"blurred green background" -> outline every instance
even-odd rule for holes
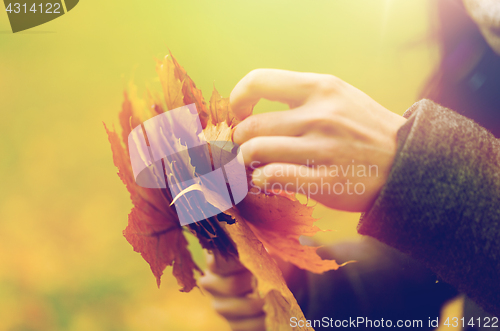
[[[426,41],[429,27],[429,2],[421,0],[340,0],[166,1],[108,1],[82,0],[71,12],[47,24],[12,35],[5,10],[0,15],[0,330],[121,330],[227,330],[227,325],[211,310],[209,298],[198,290],[188,294],[180,293],[170,269],[166,270],[161,289],[157,289],[155,280],[148,266],[122,236],[131,206],[128,193],[118,177],[102,122],[117,124],[124,90],[132,80],[139,87],[139,96],[148,89],[159,90],[154,58],[163,58],[169,48],[208,98],[214,84],[223,96],[228,96],[233,86],[250,70],[265,67],[334,74],[361,89],[392,111],[401,114],[416,100],[419,90],[438,59],[435,46]],[[357,214],[341,213],[317,206],[315,213],[322,228],[336,230],[318,235],[321,242],[356,239]],[[263,101],[256,111],[281,110],[283,105]],[[195,247],[195,257],[202,263],[200,251]]]

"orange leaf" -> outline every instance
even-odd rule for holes
[[[207,141],[229,142],[237,121],[231,111],[228,98],[222,98],[214,87],[208,110],[201,92],[171,54],[157,63],[156,69],[162,84],[165,106],[160,98],[149,93],[145,102],[135,97],[135,86],[130,86],[130,95],[126,93],[119,121],[123,129],[121,143],[118,134],[106,128],[113,153],[114,164],[120,169],[118,173],[130,193],[134,207],[129,215],[129,223],[123,234],[131,245],[148,262],[159,286],[162,273],[167,266],[173,266],[173,274],[177,279],[182,291],[189,291],[197,285],[193,274],[202,272],[194,262],[188,249],[188,244],[174,209],[171,205],[174,200],[168,189],[149,189],[138,186],[135,182],[128,153],[128,136],[132,129],[151,117],[184,105],[195,103],[204,129],[203,134]],[[319,273],[340,267],[335,261],[323,260],[316,254],[316,248],[301,245],[298,238],[302,235],[313,236],[320,229],[313,225],[312,208],[303,205],[291,194],[269,196],[252,190],[243,201],[224,213],[183,227],[197,236],[203,248],[217,251],[223,256],[239,256],[241,262],[257,277],[257,294],[265,299],[266,323],[268,330],[289,330],[290,317],[304,318],[300,308],[288,288],[276,263],[268,251],[304,269]],[[221,200],[208,187],[194,185],[177,195],[203,194],[207,203],[217,206]],[[168,164],[175,167],[182,166],[188,177],[197,175],[188,155]],[[179,141],[172,132],[163,132],[170,141]],[[201,208],[201,206],[188,206],[192,208]],[[312,330],[310,327],[298,330]]]
[[[277,195],[268,195],[258,192],[252,188],[245,199],[238,204],[237,208],[240,215],[244,215],[249,224],[249,226],[270,253],[280,257],[284,260],[294,264],[300,268],[308,270],[312,272],[319,273],[334,269],[338,269],[339,265],[333,260],[323,260],[317,254],[318,247],[302,246],[299,241],[300,235],[312,236],[321,230],[312,224],[317,220],[312,217],[313,208],[303,205],[297,200],[293,200],[288,197]]]
[[[193,261],[187,246],[187,242],[174,207],[170,206],[173,200],[169,189],[150,189],[141,187],[134,181],[128,150],[128,137],[133,128],[139,125],[148,119],[164,112],[164,108],[160,99],[147,92],[147,103],[137,97],[135,86],[130,85],[129,92],[124,94],[124,100],[119,118],[122,129],[121,142],[119,136],[113,131],[108,130],[105,126],[112,149],[114,163],[118,168],[118,173],[130,193],[134,207],[129,216],[128,225],[123,234],[135,250],[140,253],[149,264],[159,286],[163,270],[168,266],[173,266],[173,273],[181,287],[181,291],[190,291],[196,284],[194,272],[202,272]],[[166,108],[171,109],[175,107],[184,105],[183,83],[179,78],[181,74],[184,82],[191,80],[184,70],[168,56],[162,61],[157,61],[157,69],[164,92]],[[216,249],[222,251],[223,255],[236,255],[234,244],[221,227],[216,217],[188,225],[183,229],[188,230],[197,236],[202,246],[206,249]],[[194,168],[188,158],[177,160],[176,167],[182,167],[187,174],[194,177]],[[200,92],[197,102],[201,104],[205,104]],[[232,221],[223,215],[219,219]],[[165,132],[164,135],[173,135],[173,132]],[[174,150],[180,150],[179,146],[174,146]]]
[[[124,231],[124,235],[129,243],[133,246],[135,251],[139,252],[149,264],[159,286],[162,273],[166,266],[173,265],[173,272],[177,279],[182,291],[190,291],[196,284],[193,270],[202,272],[194,262],[187,247],[187,243],[175,211],[169,206],[168,199],[161,190],[144,188],[136,184],[132,173],[129,156],[127,151],[120,142],[117,134],[105,127],[112,147],[114,164],[118,167],[120,177],[130,193],[134,207],[130,213],[128,226]],[[129,112],[129,103],[125,102],[123,117]]]
[[[163,61],[157,61],[156,70],[162,84],[163,92],[168,111],[185,105],[183,99],[184,101],[184,96],[182,92],[183,82],[175,73],[177,69],[172,59],[167,56]]]
[[[305,320],[304,316],[295,298],[288,288],[280,270],[274,259],[268,253],[262,244],[240,214],[235,210],[231,210],[230,213],[236,220],[235,224],[227,225],[226,229],[236,243],[241,263],[257,278],[257,288],[259,296],[265,299],[264,309],[266,313],[266,329],[274,331],[291,330],[290,321],[291,316],[300,319]],[[313,330],[312,328],[304,327],[299,327],[294,330]]]
[[[185,70],[179,64],[174,57],[170,53],[170,56],[176,69],[175,73],[177,78],[181,81],[183,81],[182,92],[184,96],[183,100],[186,105],[190,104],[195,103],[197,108],[201,123],[203,128],[205,127],[208,121],[209,116],[205,101],[204,101],[201,90],[197,89],[195,84],[192,80],[187,74]]]

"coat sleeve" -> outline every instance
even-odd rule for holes
[[[358,227],[358,232],[375,238],[422,262],[442,279],[467,295],[490,313],[500,317],[500,141],[486,130],[469,119],[427,100],[421,100],[412,106],[405,114],[408,119],[398,132],[398,150],[389,177],[379,196],[369,211],[362,215]]]

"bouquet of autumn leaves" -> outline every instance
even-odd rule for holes
[[[252,191],[236,206],[215,216],[181,227],[175,208],[172,204],[175,199],[168,189],[146,188],[137,185],[134,179],[128,148],[128,137],[131,131],[148,119],[173,109],[195,103],[206,141],[230,140],[232,131],[237,122],[230,110],[228,98],[222,98],[214,88],[208,106],[202,95],[186,72],[170,54],[157,63],[156,69],[163,87],[163,98],[148,92],[144,100],[137,98],[134,90],[126,93],[119,118],[122,129],[121,135],[105,127],[112,150],[114,163],[118,169],[118,174],[128,189],[134,206],[128,217],[128,225],[123,233],[128,242],[149,264],[159,286],[164,269],[170,265],[182,292],[190,292],[196,285],[195,273],[204,274],[192,258],[185,235],[188,231],[195,235],[203,248],[226,259],[237,258],[256,278],[254,294],[265,299],[266,325],[267,330],[291,330],[289,323],[291,317],[305,319],[294,297],[288,288],[277,264],[270,253],[303,269],[318,273],[340,267],[335,261],[321,259],[316,252],[317,248],[301,245],[298,238],[302,235],[311,236],[320,230],[312,224],[316,221],[312,216],[312,208],[302,204],[292,195],[273,195]],[[188,157],[184,165],[196,172]],[[305,326],[299,330],[313,330]],[[210,196],[205,199],[210,202]],[[206,195],[211,192],[202,192]]]

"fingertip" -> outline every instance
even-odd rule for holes
[[[263,172],[263,168],[256,168],[252,173],[252,178],[251,178],[253,185],[259,187],[263,189],[264,187],[265,177]]]
[[[254,107],[258,101],[248,95],[250,88],[249,77],[253,76],[252,71],[240,80],[235,86],[231,92],[229,98],[229,104],[230,108],[234,115],[236,119],[241,121],[252,114]]]
[[[244,120],[242,120],[239,124],[235,126],[235,129],[233,133],[233,141],[240,146],[252,138],[259,136],[259,131],[258,131],[261,126],[259,119],[259,115],[253,115],[255,116],[248,117]]]
[[[272,181],[273,176],[268,172],[273,170],[268,166],[270,165],[265,165],[265,166],[257,168],[252,172],[252,176],[251,180],[252,186],[256,187],[260,190],[264,192],[267,192],[269,187],[272,185],[271,179]]]
[[[241,146],[243,142],[243,140],[242,138],[239,124],[235,126],[232,135],[232,141],[239,146]]]
[[[230,96],[230,108],[235,117],[238,121],[242,121],[248,117],[253,113],[253,110],[257,102],[254,102],[249,105],[244,102],[241,97],[237,96],[233,97],[233,95],[234,89]]]

